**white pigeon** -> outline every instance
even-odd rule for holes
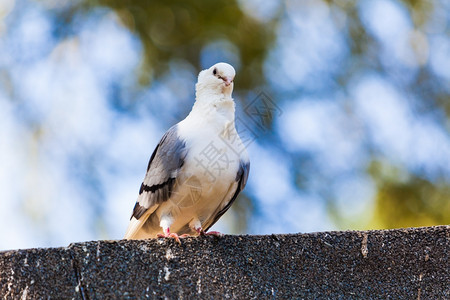
[[[141,239],[161,237],[173,237],[180,243],[179,236],[210,234],[221,235],[217,232],[206,232],[230,207],[246,184],[249,172],[250,164],[247,152],[235,128],[235,105],[232,94],[235,71],[231,65],[224,63],[218,63],[207,69],[200,72],[196,86],[196,100],[190,113],[185,119],[173,126],[165,133],[151,156],[143,183],[140,188],[139,195],[132,214],[131,220],[125,235],[125,239]]]

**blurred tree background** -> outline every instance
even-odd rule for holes
[[[232,64],[237,72],[234,95],[237,105],[238,129],[247,139],[252,166],[248,186],[237,202],[214,228],[229,233],[279,233],[342,229],[371,229],[450,224],[450,2],[443,0],[410,0],[200,1],[114,1],[0,0],[0,249],[61,245],[76,241],[122,237],[151,153],[165,130],[185,117],[192,107],[196,77],[199,71],[221,60]],[[255,103],[265,99],[271,106],[263,127],[254,122],[249,111]]]

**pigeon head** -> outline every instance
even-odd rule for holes
[[[233,81],[236,74],[234,68],[230,65],[226,63],[221,62],[216,64],[212,66],[208,69],[201,71],[198,77],[197,91],[203,90],[208,93],[223,94],[226,96],[230,97],[233,89]]]

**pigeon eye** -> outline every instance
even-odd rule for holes
[[[216,75],[217,74],[217,70],[216,67],[213,71],[213,75]]]

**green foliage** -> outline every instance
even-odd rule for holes
[[[450,185],[442,178],[432,181],[410,174],[403,172],[396,168],[378,162],[374,162],[369,171],[377,182],[378,190],[375,199],[375,208],[373,217],[370,228],[394,228],[416,226],[428,226],[442,224],[450,224]]]
[[[185,60],[201,70],[200,54],[203,48],[212,42],[225,40],[233,44],[236,48],[241,64],[239,72],[239,89],[250,89],[264,82],[262,66],[267,53],[275,39],[275,24],[263,24],[243,13],[235,1],[222,0],[214,1],[185,1],[181,0],[169,1],[117,1],[105,0],[103,1],[88,1],[83,5],[87,9],[96,6],[105,6],[114,10],[126,26],[139,37],[144,47],[144,58],[142,68],[142,83],[145,84],[164,72],[171,60]]]

